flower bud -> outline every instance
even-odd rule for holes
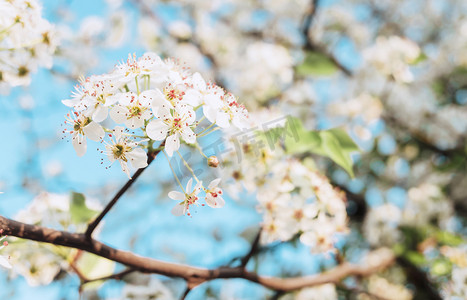
[[[219,161],[217,157],[215,156],[210,156],[208,159],[208,166],[215,168],[218,167],[219,163]]]

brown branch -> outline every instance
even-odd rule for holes
[[[0,216],[0,229],[4,229],[4,234],[26,239],[79,249],[83,250],[122,264],[139,271],[149,273],[154,273],[171,277],[185,278],[190,289],[205,282],[216,279],[240,278],[263,285],[265,287],[278,291],[291,291],[305,287],[319,285],[327,283],[336,283],[349,276],[358,276],[365,277],[391,266],[395,261],[395,255],[387,253],[376,262],[363,265],[355,265],[347,262],[318,275],[288,278],[268,277],[247,271],[241,267],[221,267],[214,269],[207,269],[157,260],[110,247],[96,240],[87,238],[84,234],[71,233],[19,222]]]
[[[158,150],[148,153],[148,158],[147,162],[148,166],[138,169],[130,180],[128,180],[126,184],[122,187],[99,215],[99,216],[90,223],[87,228],[85,235],[88,239],[92,239],[92,234],[95,229],[105,216],[111,209],[121,197],[132,185],[155,158],[160,151],[160,148],[164,146],[165,141],[163,141],[160,146]]]
[[[241,259],[241,267],[244,268],[245,268],[251,258],[258,252],[259,244],[261,236],[262,228],[260,228],[251,246],[249,253]]]
[[[187,287],[184,292],[180,298],[180,300],[182,300],[186,299],[187,295],[190,293],[191,289],[190,287]]]
[[[110,280],[111,279],[120,280],[125,276],[138,270],[132,268],[128,268],[118,273],[113,274],[108,276],[105,276],[97,278],[91,279],[87,279],[83,280],[83,284],[86,284],[91,282],[100,281]]]
[[[353,75],[352,71],[340,63],[337,59],[331,52],[326,49],[324,45],[320,45],[312,40],[310,33],[312,22],[315,17],[316,16],[319,2],[319,0],[312,0],[307,14],[304,18],[304,24],[303,22],[302,32],[304,36],[305,41],[304,50],[316,51],[322,54],[332,61],[335,66],[339,69],[347,76],[351,76]]]

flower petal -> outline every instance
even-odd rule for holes
[[[107,118],[108,114],[108,108],[101,105],[99,105],[95,110],[92,115],[92,119],[96,122],[101,122],[105,120]]]
[[[127,153],[126,156],[129,160],[134,168],[143,168],[147,166],[147,155],[145,151],[140,148],[136,148],[132,151]]]
[[[218,186],[221,180],[221,178],[216,178],[218,179],[215,179],[212,181],[211,182],[208,186],[209,191],[210,190]]]
[[[162,140],[166,138],[169,127],[168,127],[162,120],[158,119],[150,122],[146,128],[146,132],[149,137],[154,140]]]
[[[110,112],[110,116],[114,122],[118,123],[116,124],[121,124],[125,122],[127,119],[128,109],[125,107],[121,105],[117,105],[113,107]]]
[[[131,179],[131,178],[128,166],[126,162],[122,160],[119,160],[122,170],[126,173],[129,179]]]
[[[95,122],[92,122],[83,128],[83,131],[88,138],[94,141],[100,141],[105,135],[105,133],[102,127],[102,126]]]
[[[207,205],[213,208],[220,208],[224,206],[225,204],[225,203],[224,199],[220,196],[215,197],[210,194],[207,194],[205,200]]]
[[[183,139],[186,143],[191,144],[195,143],[196,141],[196,136],[190,127],[184,127],[180,132]]]
[[[186,210],[185,205],[182,203],[178,203],[180,204],[177,204],[172,208],[171,213],[175,216],[181,216],[185,214]]]
[[[165,148],[168,156],[170,157],[172,156],[174,151],[177,151],[180,147],[180,142],[178,133],[176,133],[172,135],[168,137],[167,136]]]
[[[191,193],[192,189],[191,190],[192,186],[193,180],[191,177],[187,183],[186,187],[186,191],[187,193]]]
[[[172,191],[168,193],[169,198],[173,199],[174,200],[180,201],[185,200],[185,194],[177,191]]]
[[[85,137],[79,134],[75,134],[72,139],[72,143],[74,148],[76,152],[79,157],[83,156],[86,152],[87,148],[87,144],[86,139]]]

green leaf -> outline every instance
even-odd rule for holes
[[[320,136],[322,140],[322,145],[323,149],[326,153],[326,155],[343,168],[354,178],[354,174],[352,168],[353,163],[350,156],[346,150],[342,147],[339,141],[331,132],[327,131],[320,132]]]
[[[404,255],[407,260],[408,260],[415,265],[420,267],[421,266],[427,263],[426,259],[423,254],[420,253],[415,251],[407,251]]]
[[[83,194],[74,192],[72,194],[72,199],[71,203],[70,208],[71,221],[76,224],[88,223],[95,215],[97,215],[98,211],[95,211],[88,208],[85,203],[85,197]]]
[[[331,133],[339,140],[339,142],[340,146],[345,150],[350,152],[357,151],[355,152],[360,151],[360,149],[356,143],[354,142],[343,128],[334,128],[327,131]]]
[[[465,242],[464,241],[461,237],[449,232],[443,231],[438,231],[436,234],[436,238],[439,243],[444,245],[453,246],[455,247],[460,245]]]
[[[414,60],[411,63],[410,61],[410,65],[415,65],[424,61],[428,59],[428,56],[423,52],[421,52],[419,56]]]
[[[296,154],[299,153],[303,153],[311,151],[318,154],[325,155],[324,151],[321,147],[321,139],[318,132],[314,131],[307,131],[303,126],[300,120],[295,118],[289,118],[285,127],[285,131],[289,128],[295,131],[296,136],[292,135],[286,135],[284,143],[288,153]]]
[[[296,138],[292,135],[286,136],[284,144],[288,153],[293,154],[300,154],[309,152],[323,156],[328,157],[343,168],[354,178],[354,174],[352,168],[353,163],[350,156],[351,152],[359,151],[358,147],[355,143],[349,136],[343,128],[335,128],[324,131],[309,131],[304,128],[300,120],[293,118],[289,118],[286,125],[286,128],[293,128],[298,138]]]
[[[324,54],[320,52],[312,51],[307,51],[305,58],[304,63],[296,67],[296,72],[301,75],[306,75],[327,76],[332,75],[339,70],[333,61]]]

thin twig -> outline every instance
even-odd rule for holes
[[[92,239],[92,234],[95,229],[105,216],[123,195],[127,191],[143,172],[150,164],[161,150],[156,150],[156,151],[148,153],[148,158],[147,162],[148,166],[138,169],[135,173],[132,178],[128,180],[126,184],[121,188],[113,198],[106,206],[96,219],[94,219],[88,226],[85,235],[88,239]],[[166,142],[164,141],[161,146]]]
[[[262,230],[262,228],[260,228],[251,246],[249,253],[241,259],[241,267],[244,268],[245,268],[251,258],[257,253],[259,246],[260,239]]]
[[[347,76],[353,76],[352,71],[340,63],[334,55],[330,52],[322,45],[317,44],[312,39],[310,32],[312,27],[312,23],[317,14],[318,8],[319,0],[312,0],[307,14],[305,15],[302,30],[303,35],[306,42],[304,46],[304,49],[318,52],[322,54],[327,57],[330,61]]]
[[[190,287],[187,287],[181,297],[180,300],[182,300],[186,299],[187,295],[190,293],[191,289]]]

